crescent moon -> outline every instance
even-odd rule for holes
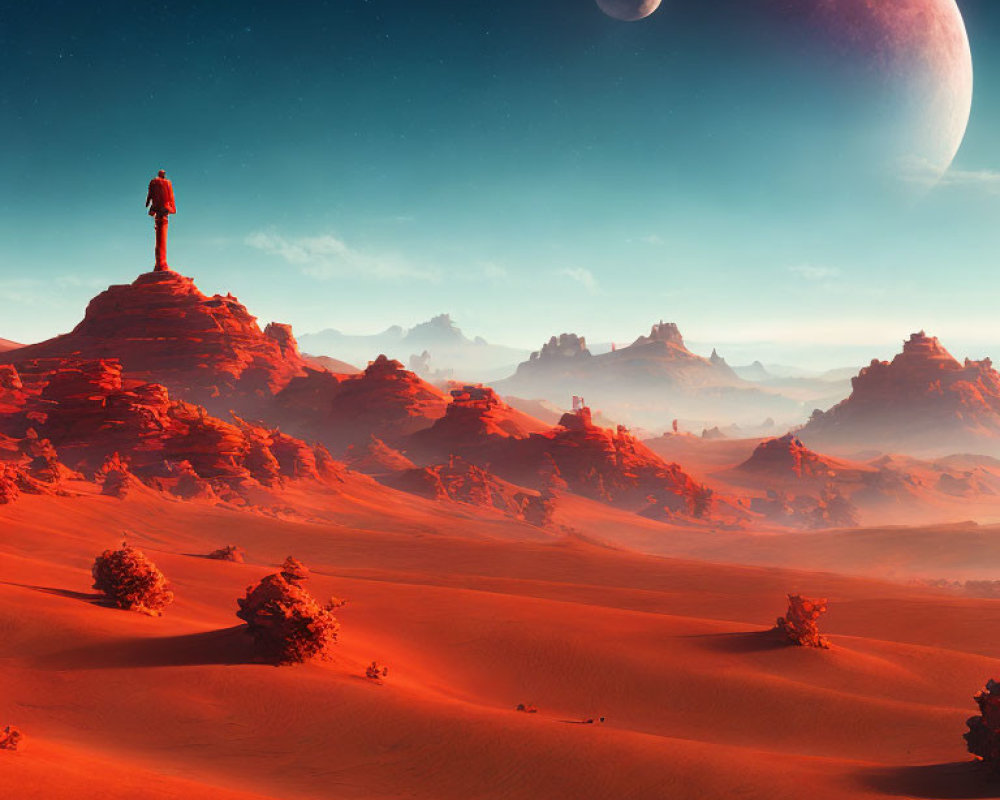
[[[636,21],[647,17],[657,10],[662,0],[596,0],[597,4],[604,13],[613,18],[624,21]]]

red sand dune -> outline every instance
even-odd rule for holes
[[[300,523],[158,499],[116,500],[92,494],[77,498],[30,498],[3,510],[5,535],[0,543],[1,715],[26,733],[21,751],[0,754],[5,784],[25,798],[115,797],[374,798],[760,797],[984,796],[983,778],[966,755],[961,737],[975,691],[1000,669],[1000,647],[989,634],[994,604],[850,577],[667,560],[603,548],[573,537],[524,540],[519,523],[465,520],[413,498],[384,513],[356,497],[332,501],[329,513],[354,522]],[[312,593],[349,597],[333,662],[278,668],[250,663],[248,640],[235,627],[235,598],[292,552],[313,569]],[[89,563],[126,528],[171,580],[177,600],[160,619],[100,607],[90,591]],[[830,597],[823,628],[834,644],[830,652],[784,647],[765,634],[791,590]],[[248,564],[233,564],[184,555],[206,552],[221,541],[237,541],[249,554]],[[391,668],[382,687],[362,678],[373,657]],[[423,515],[432,523],[422,535],[410,527]],[[513,711],[522,701],[541,709],[530,716]],[[578,724],[603,715],[605,724]]]

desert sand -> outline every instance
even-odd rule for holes
[[[389,490],[361,481],[322,503],[325,510],[306,522],[135,492],[121,501],[79,481],[76,497],[25,496],[0,510],[4,535],[0,544],[0,722],[16,724],[27,736],[20,751],[0,753],[0,783],[21,798],[619,798],[986,797],[994,790],[961,741],[975,692],[1000,671],[1000,646],[990,634],[1000,613],[997,602],[956,597],[938,590],[859,577],[847,554],[820,571],[824,557],[851,548],[837,533],[822,539],[824,548],[787,548],[787,568],[767,537],[729,533],[732,560],[748,560],[757,547],[767,567],[728,565],[722,548],[708,561],[665,558],[631,551],[601,535],[615,529],[669,540],[681,532],[583,499],[560,512],[577,531],[547,532],[507,518],[398,494],[388,509],[377,502]],[[235,599],[291,553],[313,568],[312,593],[350,599],[337,613],[343,630],[332,661],[278,668],[253,662],[249,639],[237,625]],[[104,607],[90,587],[93,556],[118,543],[123,531],[166,572],[178,599],[160,619]],[[792,590],[830,598],[823,629],[834,645],[827,651],[785,646],[766,633]],[[909,532],[911,558],[961,549],[963,530]],[[898,551],[897,531],[857,532],[868,558]],[[196,557],[230,542],[248,554],[245,565]],[[374,658],[390,667],[382,686],[363,679],[364,667]],[[1000,539],[994,531],[978,530],[975,549]],[[514,711],[519,702],[538,707],[533,715]]]

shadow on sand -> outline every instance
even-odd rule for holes
[[[0,583],[7,585],[30,590],[46,594],[73,599],[97,605],[109,605],[104,595],[94,592],[91,593],[79,592],[51,587],[45,587],[4,581]]]
[[[790,646],[789,641],[778,632],[774,630],[741,632],[714,634],[698,634],[680,638],[696,640],[707,648],[718,651],[733,653],[750,653],[755,652],[786,649]]]
[[[1000,780],[980,762],[965,761],[921,766],[889,767],[866,770],[861,776],[862,780],[868,787],[892,797],[962,800],[1000,797]]]
[[[233,627],[200,633],[163,637],[136,637],[102,642],[53,653],[39,659],[35,665],[42,669],[57,670],[92,670],[126,668],[200,666],[209,665],[230,665],[259,663],[255,658],[252,638],[248,636],[244,624]]]

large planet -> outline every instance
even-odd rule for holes
[[[604,13],[613,18],[625,21],[635,21],[650,16],[660,5],[662,0],[596,0],[597,4]]]
[[[671,105],[662,134],[676,148],[684,148],[687,136],[698,144],[680,157],[726,179],[733,190],[759,186],[762,198],[787,197],[805,185],[813,196],[851,200],[872,191],[914,187],[914,179],[932,186],[950,166],[964,139],[973,100],[973,63],[966,28],[956,0],[724,0],[686,5],[676,0],[672,25],[643,37],[643,45],[660,36],[665,45],[683,40],[700,42],[701,51],[689,61],[664,58],[679,74],[662,73],[660,100]]]
[[[942,174],[951,164],[963,140],[970,117],[973,94],[973,61],[964,21],[955,0],[799,0],[794,4],[770,0],[771,7],[782,6],[816,49],[825,66],[849,76],[866,87],[869,101],[882,104],[882,108],[872,108],[876,141],[879,134],[895,139],[893,158],[898,168],[924,169],[929,174]]]

